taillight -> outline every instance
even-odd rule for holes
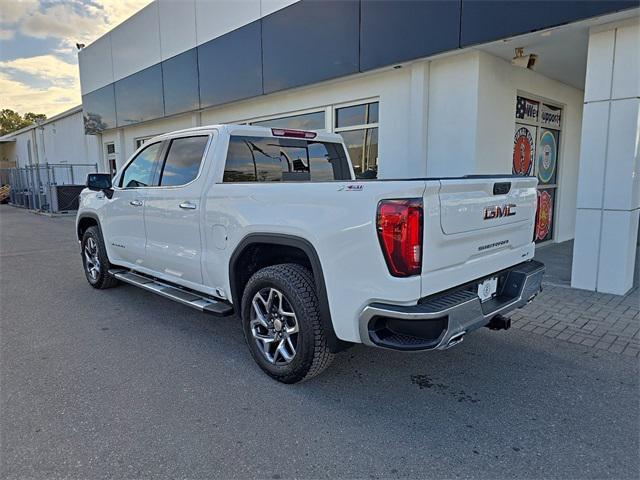
[[[272,128],[271,131],[274,136],[279,136],[297,138],[312,139],[318,136],[316,132],[297,130],[290,129],[286,129]]]
[[[412,199],[382,200],[378,205],[376,225],[379,239],[386,262],[392,276],[403,277],[421,274],[422,260],[423,206],[422,199]]]

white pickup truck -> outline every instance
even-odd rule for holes
[[[403,351],[444,350],[462,341],[465,335],[479,328],[506,329],[511,323],[502,314],[525,305],[539,293],[545,266],[534,260],[533,228],[536,209],[536,178],[505,176],[392,180],[357,180],[340,135],[240,125],[214,125],[157,136],[141,147],[113,178],[106,174],[90,174],[82,194],[76,224],[86,278],[94,288],[108,288],[126,282],[214,315],[239,315],[250,352],[263,371],[278,380],[290,384],[312,377],[328,366],[334,354],[355,343]]]

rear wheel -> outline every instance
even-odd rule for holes
[[[97,226],[93,226],[86,229],[83,235],[81,243],[81,251],[85,275],[90,285],[95,288],[100,289],[104,289],[113,287],[119,283],[117,279],[108,273],[110,266],[101,234]]]
[[[265,372],[276,380],[286,383],[295,383],[312,377],[322,372],[330,363],[333,357],[328,348],[326,338],[321,323],[315,286],[311,272],[303,266],[295,264],[281,264],[263,268],[253,275],[245,288],[242,301],[242,319],[245,338],[254,359]]]

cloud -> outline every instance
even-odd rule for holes
[[[54,84],[62,82],[67,83],[78,79],[78,65],[68,63],[53,55],[42,55],[37,57],[21,58],[9,61],[0,62],[0,68],[4,71],[15,72],[19,72],[40,77],[48,80]]]
[[[8,24],[16,23],[30,12],[34,11],[38,6],[37,0],[11,0],[3,2],[1,22]]]
[[[39,113],[43,113],[48,116],[52,116],[79,104],[80,94],[79,86],[76,84],[73,88],[68,87],[52,86],[48,88],[36,88],[31,86],[24,82],[17,81],[12,79],[4,72],[0,72],[0,92],[4,92],[0,95],[2,105],[22,113],[30,112]]]
[[[23,58],[10,61],[0,62],[0,103],[21,113],[32,111],[36,113],[44,113],[50,116],[79,104],[81,100],[77,66],[63,61],[53,55],[43,55],[38,57]],[[38,80],[44,81],[45,86],[40,87],[34,86],[35,82],[29,82],[21,79],[26,75],[34,77]]]
[[[11,108],[22,113],[30,111],[52,115],[81,103],[75,42],[89,44],[148,4],[152,0],[67,0],[63,3],[44,0],[2,0],[0,20],[0,40],[5,41],[4,49],[8,47],[17,32],[24,36],[51,40],[50,54],[0,62],[0,108]]]
[[[90,43],[152,1],[150,0],[100,0],[94,1],[68,0],[63,3],[55,3],[31,0],[22,1],[9,0],[3,7],[0,22],[5,29],[10,28],[28,36],[39,38],[52,38],[61,40],[68,43],[73,42]]]
[[[79,40],[86,41],[94,35],[97,27],[101,30],[103,25],[106,23],[105,19],[96,18],[92,16],[79,14],[70,4],[57,4],[43,11],[39,10],[31,13],[20,22],[20,30],[24,35],[31,36],[38,38],[46,38],[50,37],[63,39],[76,38]]]
[[[11,30],[7,30],[0,28],[0,40],[9,40],[13,38],[15,34],[15,31]]]

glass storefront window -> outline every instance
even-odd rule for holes
[[[307,113],[303,114],[277,118],[267,120],[252,122],[249,124],[256,126],[263,126],[273,128],[284,128],[302,130],[325,130],[325,111],[319,111],[317,112]]]
[[[336,128],[365,125],[378,122],[378,102],[371,103],[346,107],[336,109]]]
[[[512,174],[527,176],[536,176],[538,180],[538,200],[534,238],[536,243],[552,240],[554,232],[554,215],[558,184],[558,177],[559,145],[561,129],[562,108],[544,101],[518,96],[516,100],[516,116],[512,170]]]
[[[376,178],[378,169],[378,139],[379,101],[333,107],[335,122],[331,129],[334,133],[339,133],[343,138],[353,165],[357,178]],[[290,115],[266,120],[248,121],[250,125],[274,128],[283,128],[321,131],[326,129],[326,109],[313,112]],[[312,180],[320,180],[331,177],[329,166],[324,165],[326,172],[321,175],[317,170],[314,178],[313,167],[311,174]]]
[[[335,132],[341,134],[344,140],[356,174],[357,178],[376,178],[378,169],[378,121],[379,101],[362,104],[335,108]]]
[[[356,175],[361,178],[374,178],[377,173],[378,145],[378,128],[365,129],[346,131],[340,132],[343,138]]]

